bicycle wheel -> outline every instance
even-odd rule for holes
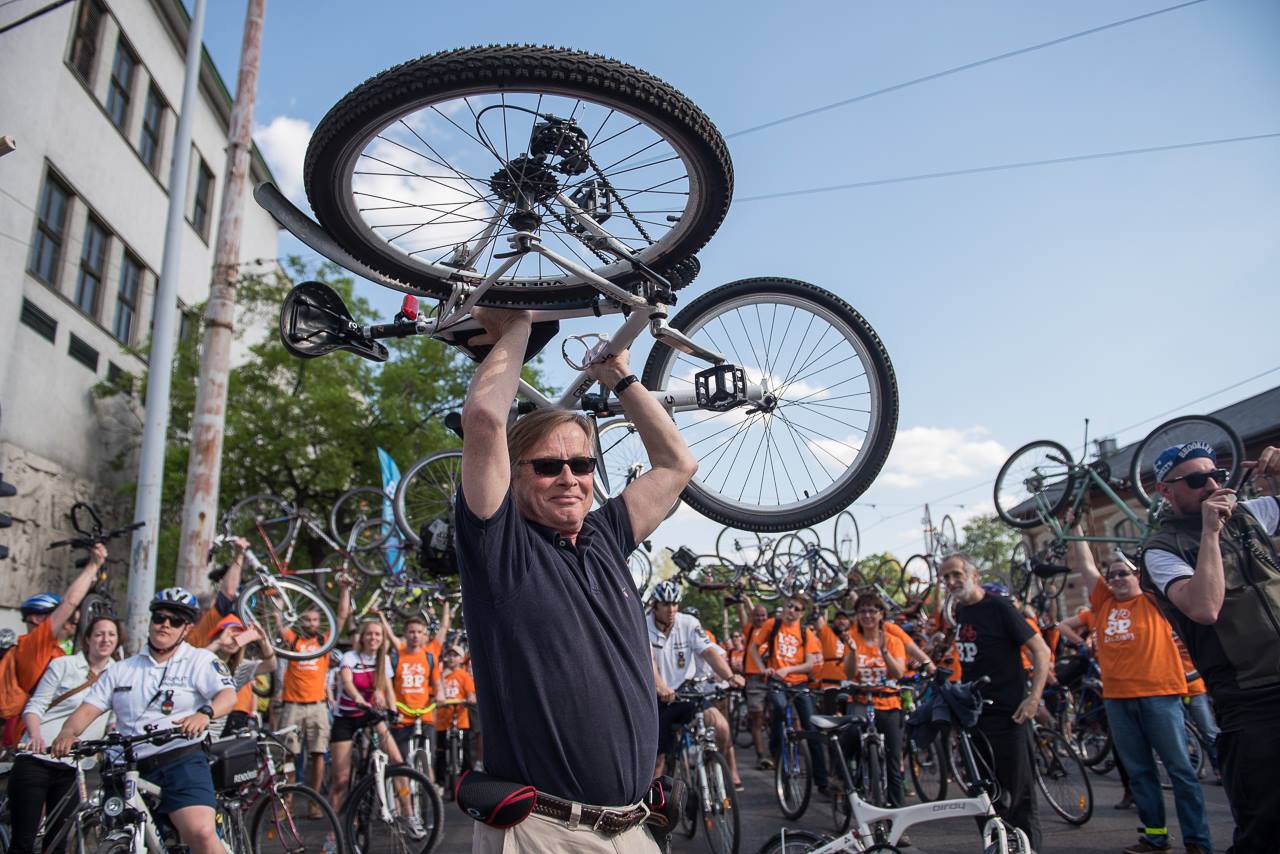
[[[1187,754],[1195,779],[1199,780],[1203,774],[1206,763],[1205,756],[1206,751],[1199,736],[1190,725],[1185,725],[1185,737]],[[1155,755],[1157,776],[1162,788],[1166,790],[1173,790],[1172,781],[1162,758],[1157,752]]]
[[[294,507],[282,497],[268,494],[260,494],[248,497],[233,504],[222,517],[221,524],[224,535],[232,537],[243,537],[255,546],[268,545],[270,551],[277,554],[285,550],[295,537],[301,520]]]
[[[317,125],[306,154],[303,173],[309,201],[321,224],[355,258],[429,296],[447,298],[462,268],[488,276],[496,254],[510,249],[504,237],[518,230],[536,234],[546,246],[624,287],[642,279],[634,265],[598,250],[573,211],[585,210],[644,265],[667,270],[705,245],[726,215],[732,192],[732,165],[722,137],[698,107],[670,86],[640,70],[606,58],[558,48],[511,45],[461,49],[425,56],[389,69],[358,86],[335,105]],[[503,275],[481,299],[481,304],[567,309],[592,304],[599,291],[531,253]]]
[[[675,775],[679,779],[684,781],[686,788],[686,800],[685,807],[681,812],[679,824],[675,830],[685,837],[691,839],[696,834],[701,806],[701,801],[697,777],[689,758],[690,748],[678,747],[678,758]]]
[[[1148,508],[1154,504],[1158,495],[1155,486],[1154,460],[1167,448],[1193,441],[1205,442],[1215,450],[1218,466],[1228,471],[1227,483],[1219,485],[1236,488],[1244,471],[1240,464],[1245,457],[1243,445],[1237,432],[1223,420],[1209,416],[1182,416],[1163,423],[1145,437],[1132,456],[1129,474],[1134,493]]]
[[[924,594],[936,585],[936,579],[932,560],[928,556],[916,554],[910,557],[902,567],[902,580],[901,590],[907,599]]]
[[[1073,462],[1070,452],[1059,443],[1047,440],[1039,440],[1025,445],[1014,452],[1002,466],[995,481],[994,498],[995,508],[1001,520],[1016,528],[1026,529],[1041,525],[1044,518],[1056,516],[1070,500],[1073,484],[1068,472]]]
[[[416,461],[403,475],[396,489],[393,505],[396,520],[402,534],[415,548],[421,544],[419,532],[423,526],[441,518],[451,519],[456,495],[461,481],[462,452],[458,448],[432,453]]]
[[[886,807],[888,803],[886,796],[885,759],[882,745],[875,741],[868,741],[866,745],[866,754],[860,766],[863,775],[861,792],[864,799],[875,806]]]
[[[237,799],[226,801],[220,799],[216,814],[216,820],[220,828],[225,849],[236,854],[253,851],[249,841],[247,829],[244,823],[243,804]]]
[[[818,523],[848,507],[871,484],[886,460],[898,423],[898,392],[890,358],[874,330],[851,306],[827,291],[800,281],[772,277],[740,280],[721,286],[696,299],[674,317],[670,324],[704,347],[719,352],[745,371],[747,383],[761,386],[766,396],[758,403],[721,413],[697,409],[675,413],[676,424],[701,466],[681,496],[693,509],[720,523],[756,531],[783,532]],[[642,374],[646,389],[692,392],[695,372],[707,367],[664,343],[655,342]]]
[[[623,490],[651,468],[647,452],[636,428],[627,419],[615,419],[599,429],[600,464],[594,476],[594,486],[599,503],[622,494]],[[680,507],[678,498],[665,518],[670,518]]]
[[[852,513],[846,510],[837,515],[833,528],[833,549],[840,559],[841,565],[846,568],[852,567],[857,561],[860,554],[860,533],[856,519]]]
[[[434,847],[441,833],[443,817],[443,807],[434,787],[424,775],[404,765],[386,767],[381,790],[378,776],[371,774],[355,785],[343,807],[342,823],[343,836],[352,851],[362,854],[384,851],[406,852],[424,854]]]
[[[758,533],[753,531],[746,531],[725,525],[717,535],[715,546],[716,555],[725,563],[747,566],[755,566],[765,547]]]
[[[925,803],[945,799],[947,790],[947,777],[944,750],[945,738],[940,735],[923,748],[918,746],[914,740],[908,737],[907,763],[912,785],[919,798]]]
[[[643,597],[649,586],[653,572],[652,562],[647,553],[641,548],[637,548],[628,555],[628,566],[636,591]]]
[[[1078,826],[1087,822],[1092,814],[1093,802],[1091,785],[1082,762],[1065,738],[1057,731],[1037,726],[1033,739],[1036,783],[1051,808],[1061,817],[1070,824]]]
[[[1009,560],[1008,579],[1010,591],[1025,599],[1033,578],[1030,551],[1025,540],[1021,540],[1014,546]]]
[[[407,557],[405,544],[392,537],[398,532],[398,525],[377,517],[362,520],[356,523],[350,534],[351,549],[350,554],[352,564],[364,574],[376,577],[401,571]]]
[[[727,565],[714,555],[699,555],[693,568],[684,574],[685,579],[699,590],[706,591],[717,591],[729,589],[736,584],[740,574],[740,568],[733,565]]]
[[[782,756],[777,759],[775,767],[775,794],[784,817],[794,821],[802,817],[808,805],[812,791],[811,763],[808,744],[788,732],[783,744]]]
[[[803,830],[791,830],[783,829],[776,834],[759,850],[758,854],[805,854],[819,849],[831,841],[830,837]]]
[[[330,530],[338,543],[344,545],[348,543],[353,527],[359,522],[372,518],[381,518],[387,497],[382,490],[371,486],[352,488],[341,495],[330,510],[329,519]]]
[[[1101,696],[1088,689],[1081,692],[1076,704],[1071,728],[1079,756],[1087,767],[1094,768],[1105,762],[1111,754],[1112,746],[1111,736]]]
[[[810,588],[813,583],[813,553],[809,544],[795,534],[786,534],[777,540],[770,554],[769,576],[774,586],[786,594],[801,592]]]
[[[946,734],[948,766],[951,778],[955,781],[961,792],[960,797],[968,797],[968,793],[983,780],[989,783],[988,795],[994,802],[1000,798],[1000,787],[994,773],[994,753],[989,741],[980,730],[972,729],[965,731],[969,740],[976,769],[979,779],[971,780],[964,763],[961,739],[965,735],[953,729],[949,729]]]
[[[959,548],[959,539],[954,521],[948,513],[942,517],[938,527],[938,544],[943,552],[954,551]]]
[[[340,824],[327,799],[310,787],[299,784],[279,785],[275,792],[268,792],[253,805],[249,820],[249,837],[253,854],[273,852],[323,851],[327,842],[332,842],[338,851],[344,850]]]
[[[875,566],[868,569],[863,569],[862,573],[869,587],[892,599],[900,595],[906,580],[906,574],[903,566],[895,559],[891,557],[884,557]]]
[[[236,613],[258,627],[279,656],[292,660],[307,660],[328,654],[337,641],[340,630],[333,610],[320,594],[303,582],[275,577],[267,587],[258,581],[242,589],[236,603]],[[302,614],[312,610],[320,614],[319,636],[326,639],[315,649],[297,652],[284,636],[286,631],[296,630]]]
[[[738,694],[736,699],[730,706],[730,725],[734,743],[737,747],[745,749],[751,747],[753,743],[753,736],[751,732],[749,710],[744,696]]]
[[[358,569],[353,556],[339,552],[331,552],[323,558],[315,568],[293,570],[291,574],[313,586],[330,604],[337,606],[342,588],[337,579],[347,577],[357,582],[352,589],[353,601],[360,598],[359,594],[369,577]]]
[[[708,802],[702,806],[704,837],[712,854],[737,854],[740,836],[740,817],[737,797],[727,761],[718,752],[703,752],[704,769],[707,777]]]

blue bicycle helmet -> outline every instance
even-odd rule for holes
[[[652,595],[653,601],[657,603],[673,604],[677,604],[681,601],[682,595],[682,591],[680,587],[676,582],[669,580],[659,582],[654,588]]]
[[[982,585],[984,591],[990,594],[1009,598],[1009,593],[1008,589],[1003,583],[997,582],[989,582]]]
[[[23,617],[35,614],[49,614],[61,604],[62,598],[52,593],[45,592],[31,596],[22,602],[19,609]]]
[[[200,610],[197,598],[182,587],[170,587],[157,592],[150,603],[150,611],[165,610],[175,612],[187,617],[191,622],[195,622],[199,616]]]

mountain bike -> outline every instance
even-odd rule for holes
[[[386,569],[368,556],[385,543],[391,532],[390,525],[366,526],[360,529],[363,539],[349,535],[346,540],[339,539],[326,528],[325,520],[305,508],[299,508],[278,495],[258,494],[239,500],[226,511],[220,521],[220,530],[225,540],[242,537],[264,548],[272,561],[285,575],[303,575],[320,587],[329,573],[352,568],[368,574],[379,574]],[[293,568],[293,558],[298,542],[298,535],[304,530],[332,550],[317,566]],[[334,517],[333,524],[345,526],[349,510],[343,512],[343,522]],[[363,493],[366,488],[344,494],[344,498],[354,492]],[[340,510],[339,505],[335,505],[334,514]]]
[[[114,539],[121,538],[144,526],[146,522],[139,522],[109,530],[104,530],[100,515],[94,506],[86,502],[76,501],[70,509],[68,515],[72,526],[79,536],[51,543],[47,549],[63,547],[87,550],[98,544],[105,544]],[[110,575],[105,562],[98,572],[93,585],[81,603],[79,611],[80,616],[77,628],[77,637],[82,637],[85,630],[97,617],[114,617],[117,613],[115,599],[111,596],[109,581]],[[86,555],[76,559],[75,566],[79,569],[87,564],[90,557]]]
[[[407,765],[390,766],[388,756],[382,748],[376,724],[391,717],[386,713],[369,711],[353,742],[352,763],[352,786],[342,807],[343,837],[353,854],[389,851],[424,854],[434,849],[440,839],[444,817],[440,796],[426,775]]]
[[[1070,824],[1078,826],[1085,824],[1091,817],[1093,809],[1092,788],[1083,763],[1070,743],[1063,735],[1052,728],[1037,725],[1033,728],[1032,741],[1036,786],[1053,811]]]
[[[434,730],[434,725],[431,721],[424,724],[423,716],[432,713],[438,705],[434,702],[423,708],[413,708],[397,700],[396,709],[411,720],[412,729],[403,756],[405,763],[434,782],[434,760],[433,737],[428,734],[428,728]]]
[[[977,818],[983,822],[980,836],[983,854],[1031,854],[1032,850],[1023,831],[1007,824],[997,815],[993,803],[996,798],[993,775],[977,761],[970,731],[954,728],[957,757],[963,769],[960,777],[965,797],[896,808],[886,808],[867,803],[855,785],[840,747],[840,735],[854,725],[851,718],[816,715],[812,719],[816,732],[809,735],[810,740],[821,739],[842,758],[839,764],[853,827],[837,838],[804,830],[783,829],[760,849],[760,854],[847,854],[851,852],[895,851],[904,832],[915,824],[947,818]],[[974,691],[980,690],[980,683],[970,683]]]
[[[243,556],[246,577],[242,584],[236,601],[235,612],[261,630],[263,636],[280,657],[292,660],[306,660],[327,655],[336,643],[340,632],[333,609],[315,589],[303,581],[274,575],[258,559],[251,549],[246,549]],[[285,638],[288,632],[297,630],[302,614],[315,610],[321,615],[317,632],[322,641],[315,649],[299,650]]]
[[[477,305],[533,310],[528,360],[557,336],[561,319],[611,316],[621,320],[615,332],[571,336],[560,351],[579,375],[555,398],[523,381],[516,413],[551,407],[583,410],[600,419],[623,415],[617,401],[597,390],[585,368],[627,350],[644,331],[655,340],[640,379],[672,416],[701,467],[680,498],[709,519],[761,531],[787,531],[835,516],[867,488],[885,462],[897,426],[897,388],[888,354],[872,327],[841,298],[807,283],[776,277],[747,278],[712,289],[668,320],[668,309],[700,269],[696,256],[725,218],[732,193],[732,166],[722,137],[697,106],[665,83],[631,66],[581,52],[521,45],[453,50],[416,59],[376,76],[347,94],[318,124],[305,156],[304,183],[317,223],[267,183],[254,190],[258,202],[308,247],[355,274],[410,296],[392,322],[361,327],[332,288],[315,282],[299,284],[282,303],[280,340],[297,357],[312,358],[340,349],[380,362],[390,355],[379,339],[426,334],[480,359],[488,349],[468,344],[482,329],[469,313]],[[438,302],[432,312],[421,313],[417,297]]]
[[[899,759],[888,755],[884,736],[875,725],[874,697],[896,697],[901,694],[896,687],[865,686],[845,683],[841,688],[841,698],[849,702],[848,713],[836,718],[840,723],[840,730],[850,729],[856,751],[846,757],[841,749],[836,755],[845,767],[841,774],[844,785],[852,785],[861,799],[874,806],[885,807],[890,806],[888,763]],[[848,832],[853,816],[850,801],[846,792],[840,791],[832,799],[832,815],[836,833]],[[819,733],[823,731],[820,723],[815,725]],[[831,741],[824,736],[820,741]]]
[[[455,794],[455,788],[459,779],[467,769],[465,759],[467,754],[465,741],[469,735],[469,730],[458,727],[458,714],[453,714],[448,730],[438,737],[442,738],[443,760],[441,767],[443,774],[440,781],[446,798],[452,800]],[[466,700],[447,700],[437,703],[437,707],[467,706]]]
[[[811,749],[804,730],[800,728],[798,714],[794,708],[795,697],[810,694],[809,688],[784,686],[775,682],[770,682],[770,690],[781,690],[786,694],[787,700],[784,711],[783,738],[780,749],[780,756],[775,757],[775,792],[781,812],[789,820],[797,820],[803,816],[809,804],[813,789]],[[766,703],[766,708],[771,708],[772,703]]]
[[[714,854],[737,854],[740,840],[740,817],[736,792],[726,759],[719,753],[713,729],[705,722],[705,710],[724,695],[706,680],[693,679],[676,689],[676,700],[692,703],[696,709],[692,721],[682,726],[666,760],[667,772],[685,781],[690,798],[682,815],[680,830],[689,839],[696,834],[700,817],[707,845]]]
[[[84,762],[98,752],[92,745],[73,745],[70,755],[75,767],[75,782],[53,808],[44,810],[32,849],[41,852],[67,851],[71,854],[90,854],[96,852],[104,837],[100,800],[95,804],[89,795]],[[9,769],[2,774],[5,778],[5,793],[0,798],[0,852],[9,852],[11,843],[11,805],[9,799]]]

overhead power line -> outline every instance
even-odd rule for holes
[[[1179,4],[1106,24],[1040,43],[957,66],[893,85],[793,114],[761,124],[749,127],[727,134],[726,140],[763,130],[917,85],[993,63],[1050,47],[1205,2],[1207,0],[1190,0]]]
[[[878,186],[1001,171],[1005,171],[1067,163],[1155,153],[1268,139],[1280,137],[1280,132],[1268,133],[1137,148],[1010,163],[934,172],[811,188],[756,195],[736,198],[734,202],[739,203],[859,189]]]

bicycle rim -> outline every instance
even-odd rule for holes
[[[727,762],[718,752],[704,753],[704,763],[708,781],[709,803],[703,808],[703,820],[706,839],[712,854],[737,854],[740,824],[736,792],[733,785]]]
[[[414,463],[399,481],[394,498],[394,510],[397,523],[403,536],[412,542],[415,547],[421,545],[420,533],[421,527],[441,518],[451,519],[458,488],[461,482],[462,451],[457,448],[431,453]]]
[[[909,742],[908,755],[908,764],[913,787],[921,800],[927,802],[939,800],[945,797],[947,780],[944,760],[940,752],[940,745],[943,740],[940,735],[923,748],[918,747],[913,740]]]
[[[860,555],[860,533],[856,519],[852,513],[846,510],[837,515],[833,528],[833,549],[838,556],[843,567],[848,568],[855,565]]]
[[[300,523],[295,509],[283,498],[268,493],[248,497],[237,502],[227,511],[222,520],[223,533],[230,537],[243,537],[255,546],[266,545],[271,553],[279,553],[285,550],[295,537]]]
[[[1146,436],[1135,451],[1131,461],[1129,474],[1135,494],[1148,508],[1157,502],[1158,495],[1155,485],[1154,461],[1167,448],[1189,442],[1205,442],[1215,450],[1218,466],[1228,471],[1227,483],[1218,485],[1234,488],[1239,484],[1243,471],[1240,464],[1244,458],[1244,449],[1238,433],[1224,421],[1210,416],[1183,416],[1163,423]]]
[[[722,138],[697,107],[662,81],[615,61],[577,51],[527,46],[494,46],[451,51],[410,61],[376,76],[349,93],[317,124],[304,166],[308,197],[319,220],[349,253],[378,270],[444,297],[463,268],[482,278],[498,267],[494,255],[509,251],[508,236],[519,230],[537,234],[548,248],[607,279],[626,284],[639,279],[632,265],[592,250],[562,197],[570,197],[642,262],[661,270],[693,254],[709,239],[727,211],[732,189],[731,165]],[[488,305],[561,306],[588,304],[598,292],[533,252],[505,273],[481,302]],[[522,198],[541,220],[518,225],[508,219]]]
[[[599,429],[600,466],[593,479],[598,502],[621,495],[623,490],[651,468],[649,457],[637,430],[630,422],[624,419],[619,419],[610,422]],[[677,498],[667,515],[667,519],[678,510],[680,502]]]
[[[745,371],[747,382],[761,387],[767,396],[760,406],[744,406],[724,412],[697,410],[675,413],[676,423],[701,467],[681,497],[695,509],[717,522],[750,530],[780,532],[813,525],[846,509],[870,484],[884,464],[896,430],[899,397],[889,356],[871,326],[848,304],[823,289],[791,279],[759,278],[729,283],[704,295],[679,312],[670,324],[707,349],[721,353]],[[707,366],[664,344],[654,344],[642,376],[647,389],[692,392],[695,374]]]
[[[380,793],[378,777],[371,776],[360,782],[350,794],[350,801],[344,808],[344,837],[362,854],[383,851],[407,852],[424,854],[433,848],[442,828],[442,810],[434,789],[424,775],[409,767],[386,768],[384,776],[384,791]],[[420,829],[413,826],[413,818],[420,822]],[[383,816],[384,804],[390,820]]]
[[[337,641],[340,631],[333,610],[323,597],[307,584],[287,579],[274,578],[269,587],[256,583],[243,590],[237,600],[237,613],[260,629],[278,655],[289,660],[307,660],[328,654]],[[311,610],[319,612],[318,636],[323,639],[317,649],[300,652],[285,637],[286,632],[299,630],[301,615]]]
[[[1083,765],[1065,739],[1057,732],[1050,730],[1041,730],[1035,734],[1036,762],[1035,769],[1037,785],[1053,810],[1071,825],[1082,825],[1088,821],[1092,813],[1092,796],[1091,785]]]
[[[342,494],[335,503],[329,514],[330,529],[339,545],[347,545],[353,529],[358,522],[373,518],[382,518],[384,510],[391,510],[389,500],[382,490],[371,486],[353,488]]]
[[[784,742],[783,756],[779,758],[775,767],[775,790],[781,811],[786,818],[793,820],[800,818],[806,810],[811,793],[812,784],[807,746],[793,739]]]
[[[1045,516],[1054,516],[1066,505],[1071,495],[1073,483],[1069,475],[1072,458],[1070,452],[1059,443],[1047,440],[1040,440],[1027,444],[1013,453],[1000,469],[995,483],[994,500],[997,513],[1004,522],[1018,528],[1031,528],[1040,524]]]

